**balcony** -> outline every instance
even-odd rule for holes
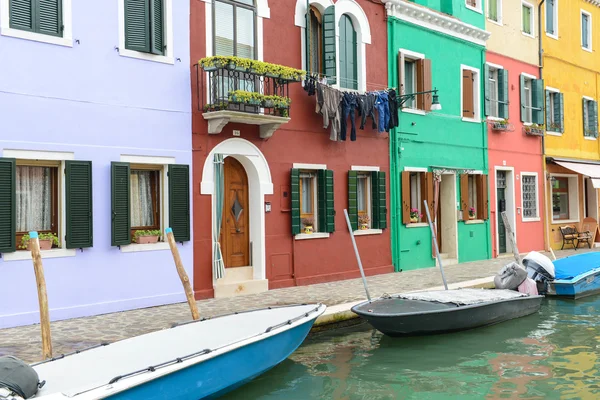
[[[264,139],[270,138],[280,126],[290,121],[290,109],[289,84],[299,82],[306,72],[284,66],[235,57],[226,57],[216,56],[203,59],[196,65],[198,105],[204,117],[208,122],[208,134],[219,134],[228,122],[260,125],[260,137]]]

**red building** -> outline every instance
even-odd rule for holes
[[[359,129],[360,119],[356,114],[356,141],[350,140],[350,118],[347,119],[348,140],[330,140],[331,125],[325,130],[323,114],[316,112],[317,96],[309,94],[284,66],[312,71],[326,77],[335,95],[327,94],[329,101],[342,92],[363,94],[367,91],[385,90],[387,83],[387,33],[384,6],[365,0],[311,0],[307,19],[307,0],[204,0],[191,3],[191,60],[215,56],[237,56],[241,59],[207,59],[202,67],[192,65],[193,115],[193,178],[194,290],[198,298],[221,297],[265,291],[270,289],[353,278],[360,276],[344,214],[348,208],[365,272],[369,275],[392,272],[389,225],[389,149],[388,134],[372,128],[371,118],[367,119],[364,130]],[[291,105],[278,107],[287,98],[291,99]],[[249,63],[248,59],[263,61],[271,64]],[[220,268],[219,251],[225,268]],[[278,68],[282,75],[272,74]]]

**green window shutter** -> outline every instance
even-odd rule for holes
[[[339,61],[340,75],[340,86],[344,88],[357,89],[357,71],[356,67],[357,63],[356,58],[356,33],[353,27],[351,19],[347,15],[343,15],[340,20],[339,53],[340,57]]]
[[[546,130],[550,130],[551,120],[551,116],[553,111],[551,108],[550,92],[546,90],[545,92],[546,100]]]
[[[525,81],[525,77],[521,74],[519,79],[520,83],[520,118],[522,122],[525,122],[526,110],[526,104],[525,99],[526,101]]]
[[[163,55],[165,50],[164,37],[164,9],[163,0],[150,0],[150,25],[151,53],[159,55]]]
[[[358,181],[357,177],[358,173],[355,171],[348,171],[348,214],[351,224],[353,230],[356,231],[358,228],[358,209],[357,205],[358,189]]]
[[[190,198],[189,165],[177,164],[170,164],[168,167],[169,189],[169,225],[172,229],[175,240],[179,242],[190,241]]]
[[[291,219],[292,235],[296,235],[301,233],[300,200],[300,169],[291,169],[291,173],[290,175],[291,181],[290,185],[291,207]]]
[[[592,133],[594,137],[598,137],[598,105],[597,101],[592,101],[592,106],[590,122],[591,128]]]
[[[485,98],[484,104],[484,108],[485,116],[489,116],[490,114],[491,105],[490,100],[489,93],[490,95],[490,83],[489,81],[490,69],[488,64],[484,64],[484,100]]]
[[[149,0],[125,0],[125,45],[126,49],[144,52],[151,52],[150,43],[150,5]]]
[[[10,0],[9,5],[9,24],[10,28],[11,28],[29,31],[33,31],[35,26],[34,21],[34,0]]]
[[[337,62],[336,57],[336,34],[335,11],[334,6],[330,6],[325,11],[322,17],[323,41],[323,55],[324,71],[327,78],[327,83],[331,85],[336,83],[336,74],[337,76],[336,66]]]
[[[372,200],[372,222],[371,227],[374,229],[387,229],[387,218],[386,195],[386,176],[385,172],[372,171],[371,174]]]
[[[564,98],[563,93],[559,93],[558,96],[559,100],[557,109],[558,113],[558,118],[560,125],[560,132],[564,134]]]
[[[37,31],[43,34],[62,37],[63,35],[62,10],[62,0],[34,0],[34,4],[37,3],[37,16],[36,20],[37,26],[36,32]]]
[[[317,178],[318,188],[317,187],[318,210],[319,231],[331,233],[335,231],[335,220],[334,197],[333,170],[319,170]]]
[[[509,118],[509,109],[508,105],[509,101],[508,80],[508,70],[504,69],[500,69],[498,72],[498,97],[499,103],[498,107],[499,111],[499,117],[507,119]]]
[[[583,130],[584,136],[588,136],[587,130],[589,125],[589,116],[587,103],[586,98],[582,99],[582,112]]]
[[[535,79],[532,83],[532,104],[534,108],[533,113],[532,111],[533,120],[532,122],[540,125],[544,124],[544,81],[541,79]]]
[[[130,191],[130,168],[129,163],[113,162],[111,164],[111,232],[111,245],[114,246],[126,245],[131,243]]]
[[[12,252],[16,251],[16,159],[0,158],[0,204],[2,205],[0,208],[0,253]]]
[[[93,246],[93,220],[92,197],[92,161],[65,161],[66,189],[66,247],[70,249],[75,248],[88,248]]]

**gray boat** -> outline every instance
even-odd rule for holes
[[[544,295],[530,295],[511,290],[491,289],[455,289],[450,290],[418,292],[409,294],[385,295],[378,299],[364,302],[352,307],[352,311],[367,321],[375,328],[384,334],[393,337],[427,335],[461,331],[499,323],[539,312]]]

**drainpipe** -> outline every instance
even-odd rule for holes
[[[549,209],[549,203],[547,181],[546,177],[547,173],[546,167],[545,148],[545,133],[541,138],[541,145],[543,170],[544,206],[545,216],[544,231],[546,250],[551,249],[550,238],[550,233],[549,235],[550,228],[549,223],[550,221],[548,213]],[[539,78],[543,80],[543,58],[542,35],[542,15],[541,8],[545,1],[546,0],[541,0],[538,4],[538,55],[539,59],[538,63],[539,73]],[[545,102],[545,96],[544,98],[544,104]]]

